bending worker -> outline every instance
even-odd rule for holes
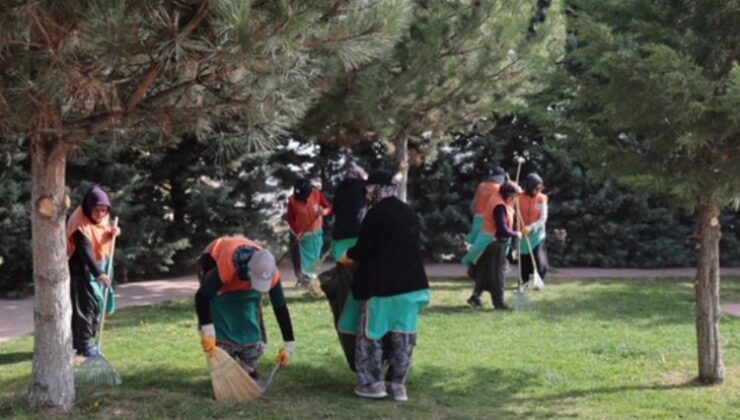
[[[274,257],[271,253],[245,237],[220,237],[210,243],[205,252],[199,259],[199,273],[200,287],[196,293],[195,300],[203,350],[208,353],[217,345],[234,357],[253,378],[257,377],[255,368],[266,348],[267,338],[262,319],[261,293],[268,293],[285,345],[280,351],[279,357],[281,364],[287,364],[294,351],[294,338],[291,320]]]

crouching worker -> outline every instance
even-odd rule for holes
[[[208,354],[218,345],[238,361],[241,365],[253,378],[257,377],[255,367],[265,351],[267,340],[262,318],[261,293],[268,293],[285,345],[280,351],[279,360],[281,364],[287,364],[294,352],[294,339],[291,320],[274,257],[271,253],[245,237],[221,237],[210,243],[198,262],[200,286],[195,296],[195,300],[203,350]]]
[[[357,269],[352,286],[352,298],[348,299],[340,320],[339,330],[343,332],[356,334],[355,363],[359,384],[354,390],[357,395],[368,398],[383,398],[390,394],[396,401],[407,401],[405,382],[411,365],[412,352],[415,346],[419,310],[428,305],[430,299],[429,286],[422,262],[420,250],[420,220],[412,208],[397,198],[397,188],[389,172],[374,172],[367,181],[366,196],[371,206],[363,220],[356,245],[348,250],[342,264],[357,263]],[[384,361],[389,365],[384,382],[383,372]]]

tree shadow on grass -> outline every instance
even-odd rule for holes
[[[33,358],[33,352],[14,352],[12,353],[0,354],[0,365],[4,365],[13,364],[26,361],[31,361]]]
[[[661,280],[659,285],[656,281],[647,280],[624,287],[614,286],[613,282],[595,281],[578,281],[583,285],[581,292],[568,295],[552,295],[546,290],[540,295],[534,294],[528,309],[538,315],[539,319],[552,322],[561,322],[565,317],[584,316],[609,321],[646,321],[650,324],[656,325],[693,323],[694,317],[694,299],[689,288],[680,286],[686,286],[686,281]],[[624,281],[618,283],[624,286]]]

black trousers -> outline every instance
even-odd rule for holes
[[[99,310],[97,301],[91,284],[85,275],[76,275],[72,274],[70,280],[72,307],[72,324],[73,346],[76,351],[79,352],[95,344],[95,337],[98,323],[97,316]]]
[[[543,241],[533,249],[533,253],[537,266],[537,270],[541,278],[544,280],[549,267],[546,249],[545,241],[543,238]],[[525,283],[530,280],[530,276],[534,273],[534,269],[531,256],[529,255],[522,255],[520,256],[522,264],[521,275],[522,283]]]
[[[495,239],[485,250],[477,262],[474,269],[475,287],[474,292],[475,296],[479,296],[485,291],[491,292],[494,307],[499,307],[504,306],[505,273],[506,265],[506,242],[501,242]]]

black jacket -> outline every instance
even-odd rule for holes
[[[412,208],[395,197],[390,197],[382,200],[368,211],[363,221],[357,244],[346,253],[350,259],[359,262],[352,287],[353,298],[364,301],[374,296],[391,296],[428,288],[429,286],[422,262],[420,248],[420,221]]]
[[[336,189],[333,201],[333,209],[335,218],[333,234],[333,239],[337,240],[357,237],[359,234],[362,220],[367,204],[364,180],[348,178],[340,182]]]

